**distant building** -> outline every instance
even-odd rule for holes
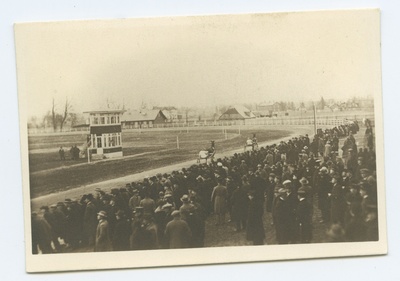
[[[279,112],[282,110],[281,105],[279,102],[276,102],[272,103],[262,103],[257,105],[257,113],[258,117],[270,117]]]
[[[342,109],[344,108],[340,105],[336,103],[329,106],[329,107],[331,111],[336,112],[344,110]]]
[[[159,106],[155,106],[154,105],[153,110],[161,110],[163,114],[164,114],[168,121],[172,122],[173,120],[177,120],[179,117],[178,110],[176,107],[172,106],[163,106],[165,107]]]
[[[100,158],[98,159],[107,158],[122,157],[123,155],[122,149],[121,126],[121,116],[124,112],[124,110],[100,110],[96,111],[83,112],[89,114],[89,126],[90,134],[88,137],[87,150],[88,148],[93,158]]]
[[[167,122],[167,118],[161,110],[143,110],[139,111],[133,111],[127,112],[123,115],[122,120],[122,127],[125,128],[152,128],[156,125],[161,125],[166,123]]]
[[[256,117],[253,112],[250,111],[250,110],[243,106],[237,105],[238,106],[231,107],[222,114],[219,118],[219,120],[243,120],[252,118],[256,118]]]

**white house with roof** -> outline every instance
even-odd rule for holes
[[[122,127],[125,128],[152,128],[158,125],[162,125],[167,122],[167,118],[162,111],[158,109],[156,110],[145,110],[143,109],[139,111],[129,111],[124,114],[121,119]]]

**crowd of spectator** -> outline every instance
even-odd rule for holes
[[[39,212],[32,212],[32,250],[34,254],[61,252],[83,249],[94,251],[119,251],[203,247],[206,235],[206,220],[212,220],[216,228],[231,222],[237,232],[245,231],[247,241],[255,245],[265,244],[265,216],[271,216],[271,227],[275,228],[276,244],[313,243],[313,223],[324,223],[327,229],[325,242],[378,241],[376,162],[374,148],[368,136],[368,147],[358,147],[354,136],[360,129],[357,121],[330,129],[320,130],[311,140],[307,135],[296,137],[276,144],[214,160],[210,163],[198,164],[169,173],[145,177],[142,181],[127,183],[125,187],[113,188],[108,192],[98,189],[77,199],[70,199],[48,206],[42,206]],[[368,126],[366,132],[372,135],[372,127]]]

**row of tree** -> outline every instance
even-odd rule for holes
[[[28,128],[52,128],[54,132],[61,131],[65,128],[66,124],[70,127],[84,123],[84,119],[82,114],[79,114],[72,111],[73,108],[71,100],[67,97],[60,107],[56,105],[56,101],[53,97],[52,102],[51,109],[42,117],[33,116],[29,119],[28,124]]]

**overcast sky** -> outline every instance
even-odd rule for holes
[[[379,13],[375,10],[289,13],[224,16],[211,16],[139,19],[22,24],[16,26],[16,34],[19,97],[27,100],[29,115],[43,115],[50,109],[53,96],[59,109],[67,96],[72,100],[75,112],[104,108],[107,99],[118,104],[125,103],[128,108],[138,107],[142,101],[156,105],[195,106],[218,104],[232,104],[277,101],[302,101],[334,98],[345,99],[355,96],[373,96],[381,91],[380,74]]]

